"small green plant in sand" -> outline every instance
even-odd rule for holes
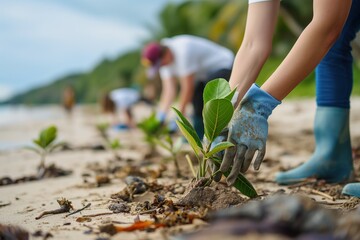
[[[231,91],[229,84],[225,79],[216,79],[209,82],[206,86],[203,94],[204,106],[203,110],[204,128],[206,141],[202,141],[189,121],[175,108],[173,108],[178,117],[177,124],[182,133],[192,148],[198,161],[198,167],[196,171],[189,158],[188,161],[195,176],[198,180],[205,177],[209,177],[209,184],[217,172],[212,172],[209,162],[219,167],[221,164],[222,159],[218,158],[218,154],[228,148],[234,145],[230,142],[224,141],[217,143],[215,139],[224,131],[232,117],[234,110],[231,100],[235,93],[235,90]],[[243,194],[251,198],[257,196],[256,191],[250,182],[240,173],[237,178],[234,187],[239,190]],[[223,174],[227,176],[231,173],[228,172]]]
[[[155,156],[156,152],[156,146],[158,142],[156,139],[158,140],[160,139],[167,134],[168,134],[169,131],[166,126],[157,119],[154,111],[149,117],[145,118],[140,122],[137,125],[139,129],[141,129],[144,134],[145,138],[145,140],[148,144],[150,148],[150,154]]]
[[[175,166],[176,174],[177,177],[182,177],[178,161],[178,153],[180,152],[183,141],[181,138],[181,137],[176,138],[174,142],[173,138],[170,136],[169,132],[168,134],[164,134],[166,135],[160,139],[154,139],[155,142],[161,147],[167,151],[170,155],[170,161],[173,161]]]
[[[105,143],[105,147],[111,150],[114,156],[114,158],[120,160],[121,158],[117,152],[121,147],[120,141],[117,139],[110,139],[107,132],[110,126],[110,124],[105,122],[101,123],[99,123],[96,125],[96,129],[97,129]]]
[[[181,174],[178,162],[177,155],[181,149],[182,143],[182,139],[178,138],[174,141],[167,126],[160,122],[156,117],[155,113],[153,113],[147,118],[146,118],[137,125],[143,132],[145,136],[145,141],[149,144],[150,148],[150,154],[155,156],[156,152],[156,146],[159,146],[165,150],[171,155],[170,159],[174,162],[176,172],[176,176],[180,178]]]
[[[63,144],[62,142],[58,143],[55,142],[57,137],[57,127],[55,126],[51,126],[42,130],[39,134],[38,138],[33,140],[33,142],[35,146],[26,147],[26,149],[32,150],[40,156],[39,175],[39,177],[42,177],[45,172],[46,167],[45,165],[45,161],[48,155],[49,154],[58,148],[64,145]]]

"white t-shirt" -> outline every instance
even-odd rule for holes
[[[272,1],[270,0],[249,0],[249,4],[254,3],[261,2]]]
[[[118,89],[112,90],[110,93],[110,98],[115,104],[117,108],[128,108],[135,103],[140,99],[140,95],[138,91],[134,89],[130,88],[120,88]]]
[[[181,35],[170,38],[162,39],[161,44],[168,47],[174,56],[174,60],[172,64],[160,67],[160,75],[163,80],[171,77],[184,77],[195,73],[195,80],[204,80],[208,74],[214,71],[225,68],[231,68],[234,59],[234,55],[232,51],[209,40],[195,36],[185,35]]]

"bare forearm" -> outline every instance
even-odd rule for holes
[[[182,79],[182,80],[180,96],[179,108],[182,113],[185,114],[186,114],[186,107],[188,103],[190,103],[194,93],[194,87],[193,76],[189,76]]]
[[[159,106],[159,110],[163,112],[167,112],[169,109],[175,98],[176,94],[176,90],[174,86],[168,85],[170,86],[164,85],[161,93]]]
[[[304,78],[312,72],[331,47],[336,40],[341,31],[343,25],[346,19],[351,3],[351,1],[343,0],[336,0],[338,6],[332,11],[333,17],[329,17],[327,20],[321,19],[326,17],[321,15],[317,17],[315,15],[314,19],[307,27],[300,36],[295,44],[287,56],[278,68],[263,85],[262,89],[268,92],[276,99],[281,100],[287,96]],[[331,14],[328,9],[325,14]],[[325,0],[321,4],[328,4]],[[326,8],[322,5],[321,7]]]
[[[242,99],[244,95],[250,87],[256,80],[260,71],[271,52],[272,46],[272,39],[277,19],[280,0],[275,0],[273,1],[263,2],[249,5],[247,20],[244,38],[241,46],[236,56],[230,81],[230,85],[232,89],[237,88],[239,94],[238,96],[238,100]]]
[[[242,99],[242,98],[250,87],[255,81],[269,54],[264,53],[259,47],[258,49],[255,47],[242,45],[235,58],[233,70],[231,76],[230,81],[229,81],[231,89],[237,88],[239,94],[237,99]]]

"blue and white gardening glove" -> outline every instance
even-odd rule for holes
[[[247,171],[257,150],[258,152],[254,164],[254,169],[258,170],[265,154],[266,146],[266,142],[268,134],[268,124],[267,119],[275,107],[281,103],[266,92],[262,90],[255,84],[253,84],[244,97],[239,106],[235,109],[234,114],[228,126],[229,130],[227,141],[231,142],[236,146],[226,149],[220,169],[221,172],[227,172],[232,167],[231,171],[227,178],[227,182],[229,185],[233,185],[239,173]]]
[[[173,120],[170,120],[167,126],[170,134],[173,134],[177,132],[178,131],[178,127],[176,123],[176,119],[171,119]]]
[[[156,116],[157,120],[162,124],[164,124],[166,119],[167,113],[162,111],[157,111]]]

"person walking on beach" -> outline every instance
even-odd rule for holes
[[[153,42],[148,44],[143,48],[142,55],[142,61],[144,65],[149,67],[148,72],[149,77],[152,78],[159,72],[162,83],[162,88],[157,116],[160,121],[164,122],[168,111],[175,99],[177,94],[177,78],[180,82],[179,105],[179,110],[186,116],[186,106],[192,101],[193,109],[193,121],[194,127],[198,135],[202,138],[204,131],[203,121],[202,117],[203,101],[202,94],[207,82],[216,78],[223,78],[229,80],[234,59],[234,55],[232,51],[209,40],[191,35],[178,35],[178,36],[163,39],[159,42]]]
[[[229,124],[228,140],[235,145],[225,151],[220,171],[225,172],[231,169],[231,174],[226,178],[229,185],[233,184],[239,172],[246,172],[255,156],[254,167],[257,171],[264,157],[268,132],[268,118],[272,112],[291,91],[312,71],[316,68],[316,77],[317,105],[314,128],[316,147],[315,152],[309,160],[297,168],[285,172],[281,172],[276,175],[276,182],[280,184],[289,184],[298,182],[310,177],[314,177],[335,183],[351,180],[353,172],[353,163],[349,127],[349,120],[350,96],[352,88],[352,65],[353,61],[350,44],[360,28],[360,0],[313,0],[313,18],[304,30],[284,60],[275,71],[260,88],[254,83],[263,65],[270,53],[274,31],[280,4],[280,0],[249,0],[249,4],[245,35],[242,44],[237,53],[230,80],[231,89],[237,88],[239,103]],[[360,197],[360,183],[349,183],[343,189],[344,194]],[[221,175],[217,175],[214,179],[219,182]]]

